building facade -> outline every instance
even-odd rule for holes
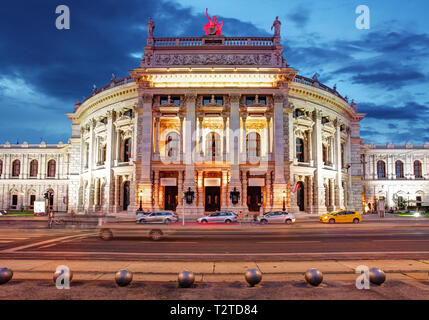
[[[139,67],[130,72],[130,76],[120,79],[113,77],[109,84],[95,91],[83,103],[77,102],[72,113],[66,114],[71,121],[72,133],[68,143],[55,146],[6,144],[0,147],[0,203],[2,208],[30,207],[33,199],[40,200],[46,190],[53,190],[53,210],[83,212],[103,211],[120,215],[134,214],[139,207],[146,210],[167,209],[191,217],[197,217],[211,211],[228,210],[254,213],[285,209],[298,213],[322,214],[327,211],[345,208],[361,211],[370,202],[372,186],[379,186],[381,180],[375,179],[369,164],[387,151],[365,145],[360,138],[360,122],[364,117],[355,103],[319,82],[316,75],[311,79],[298,75],[296,70],[290,68],[283,56],[278,22],[273,37],[227,37],[217,34],[191,38],[153,38],[153,20],[150,20],[144,56]],[[427,178],[427,156],[416,150],[416,158],[421,159],[423,180]],[[186,191],[194,194],[189,204],[183,196]],[[58,168],[52,178],[53,160]],[[29,174],[36,167],[37,159],[37,176]],[[410,167],[408,155],[403,165]]]

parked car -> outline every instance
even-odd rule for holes
[[[319,221],[323,223],[358,223],[362,221],[362,217],[360,213],[356,211],[344,210],[340,210],[338,211],[324,214],[320,216]]]
[[[215,212],[203,217],[197,219],[198,223],[230,223],[237,222],[237,216],[235,213],[231,212]]]
[[[150,223],[161,223],[168,224],[173,223],[178,221],[178,218],[173,211],[166,210],[162,210],[160,211],[155,211],[151,213],[147,214],[148,213],[138,213],[136,217],[136,222],[141,224]]]
[[[269,212],[264,214],[260,219],[260,223],[264,224],[271,223],[283,223],[290,224],[294,223],[296,219],[294,214],[289,212],[283,211],[272,211],[274,212]]]

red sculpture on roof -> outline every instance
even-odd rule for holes
[[[206,35],[222,35],[223,20],[219,23],[218,21],[217,23],[217,17],[213,15],[213,19],[210,18],[208,14],[208,10],[206,7],[206,15],[209,21],[204,27],[203,29],[206,33]]]

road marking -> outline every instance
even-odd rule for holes
[[[23,238],[25,237],[1,237],[0,239],[16,240],[26,240],[30,238],[27,237]]]
[[[0,243],[10,243],[14,241],[0,240]]]
[[[409,239],[399,240],[401,239],[390,239],[386,240],[371,240],[374,242],[419,242],[417,241],[429,242],[429,239],[417,239],[413,240]]]
[[[304,240],[300,241],[268,241],[258,242],[256,243],[271,244],[288,244],[295,243],[293,244],[310,243],[319,243],[322,241],[309,241]]]
[[[114,252],[70,251],[25,251],[18,254],[37,254],[52,255],[56,256],[61,255],[102,255],[142,256],[206,256],[210,257],[215,256],[286,256],[317,256],[340,255],[361,255],[400,254],[429,254],[429,251],[392,251],[388,252],[384,251],[368,252],[314,252],[315,253],[307,252],[294,252],[286,253],[282,252],[274,253],[265,253],[267,252],[259,253],[178,253],[176,252],[152,253],[133,252],[135,253],[125,252]]]
[[[80,235],[67,236],[44,241],[21,246],[8,249],[0,251],[0,252],[5,253],[12,253],[21,250],[37,246],[40,246],[45,244],[49,244],[55,242],[57,243],[62,241],[63,240],[78,238],[86,237],[97,234],[98,233],[91,233],[84,236]]]

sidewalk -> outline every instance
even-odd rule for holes
[[[58,266],[65,265],[73,272],[73,280],[80,281],[113,280],[116,272],[121,269],[126,269],[134,273],[134,281],[177,281],[178,273],[184,270],[189,270],[194,273],[197,281],[213,282],[224,281],[243,281],[246,270],[256,268],[262,272],[264,279],[273,281],[302,279],[305,272],[312,268],[316,268],[323,272],[325,279],[338,280],[347,280],[356,278],[355,268],[360,265],[365,265],[370,268],[379,267],[385,271],[388,279],[405,280],[429,280],[429,260],[342,260],[320,261],[242,262],[155,262],[129,261],[104,261],[52,260],[0,260],[0,267],[9,267],[14,273],[13,280],[47,280],[52,281],[53,274]]]

